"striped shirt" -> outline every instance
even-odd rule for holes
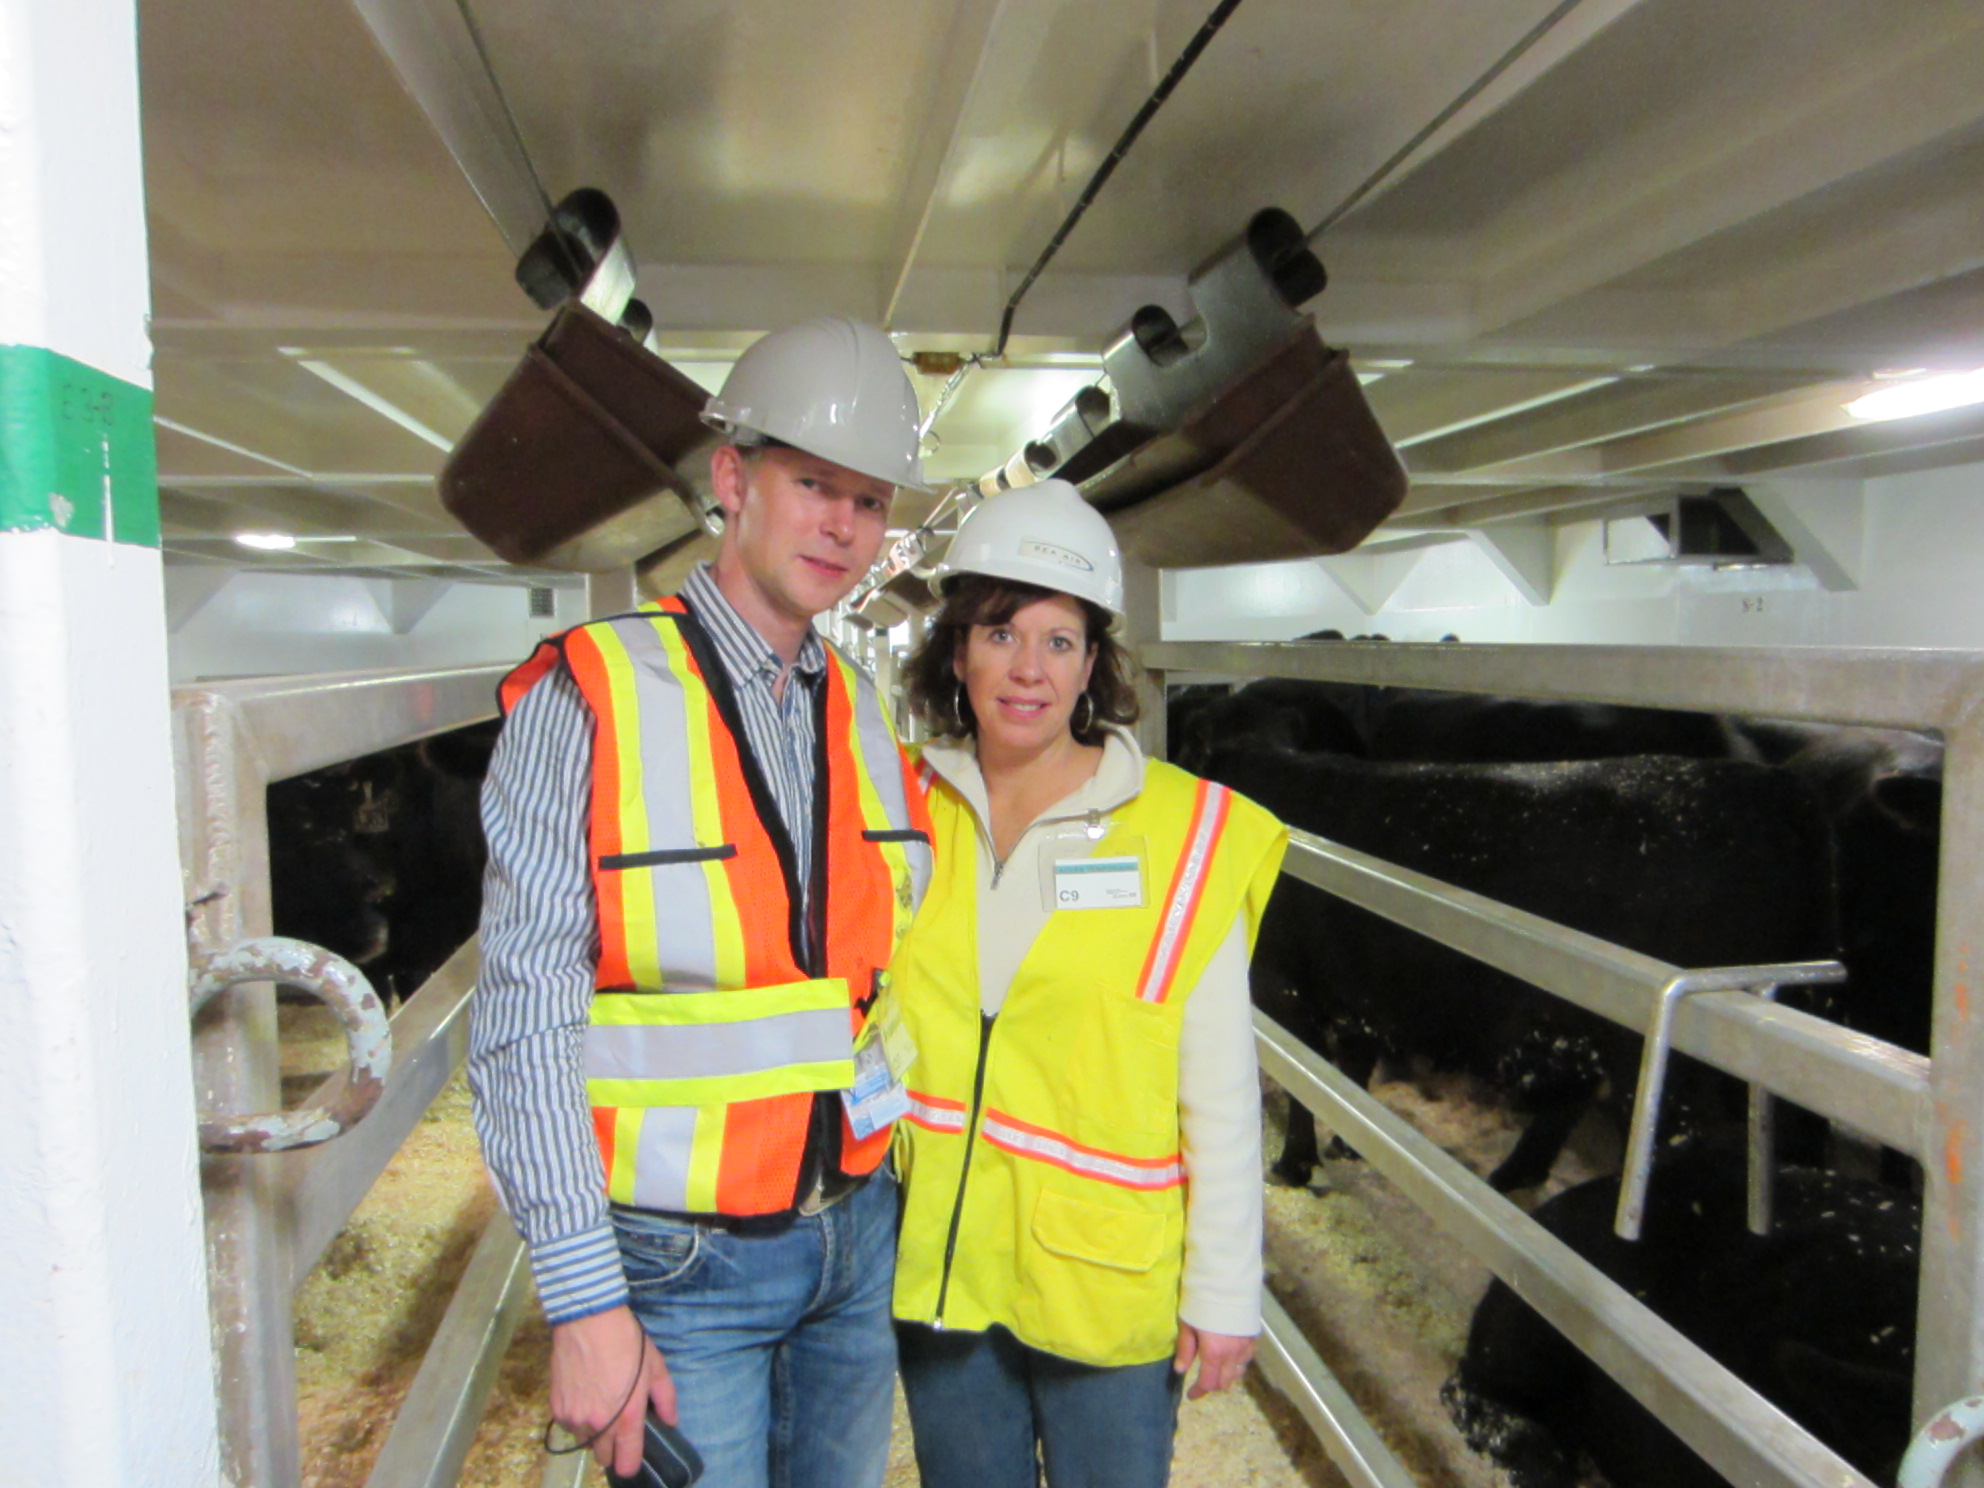
[[[473,1006],[468,1065],[478,1135],[500,1199],[531,1250],[533,1271],[547,1319],[556,1325],[624,1304],[628,1294],[609,1213],[581,1060],[600,945],[588,842],[593,719],[576,683],[562,666],[549,672],[513,708],[499,737],[482,796],[482,815],[489,851],[481,929],[482,970]],[[813,697],[824,678],[826,654],[819,636],[809,630],[781,701],[772,691],[785,663],[724,598],[706,564],[689,575],[681,596],[707,631],[738,701],[747,746],[759,762],[802,864],[811,862],[816,739]]]

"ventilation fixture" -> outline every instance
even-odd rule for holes
[[[528,589],[528,616],[532,619],[549,619],[555,617],[555,591],[549,586],[533,586]]]
[[[1740,488],[1725,487],[1698,494],[1677,494],[1635,514],[1610,517],[1603,522],[1604,560],[1608,565],[1710,566],[1720,568],[1756,568],[1787,565],[1795,561],[1791,546]]]

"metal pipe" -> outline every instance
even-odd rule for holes
[[[1984,720],[1973,707],[1946,730],[1943,818],[1946,828],[1941,842],[1931,1051],[1932,1116],[1923,1154],[1925,1185],[1915,1384],[1915,1419],[1921,1423],[1938,1404],[1975,1393],[1984,1377],[1984,1113],[1984,1010],[1975,994],[1979,928],[1984,922]],[[1972,1455],[1952,1464],[1950,1482],[1963,1488],[1984,1486],[1984,1466]]]
[[[321,947],[285,937],[254,938],[194,955],[189,968],[191,1011],[196,1015],[218,993],[244,983],[266,982],[306,991],[336,1012],[346,1038],[346,1067],[325,1083],[318,1098],[294,1110],[207,1116],[199,1126],[202,1149],[211,1152],[262,1153],[299,1149],[335,1139],[363,1119],[376,1102],[392,1063],[392,1038],[384,1009],[366,977],[353,964]]]
[[[453,1488],[472,1443],[491,1387],[531,1287],[525,1247],[508,1217],[499,1210],[492,1216],[459,1283],[367,1481],[367,1488]]]
[[[1296,1407],[1352,1488],[1417,1488],[1418,1479],[1394,1456],[1352,1398],[1272,1295],[1264,1291],[1261,1299],[1263,1326],[1258,1357],[1262,1374]]]
[[[1748,1148],[1746,1158],[1748,1190],[1746,1198],[1746,1221],[1751,1233],[1766,1237],[1772,1230],[1774,1219],[1775,1167],[1776,1142],[1775,1097],[1766,1087],[1753,1082],[1748,1086],[1747,1117]],[[1775,984],[1757,990],[1757,995],[1767,1001],[1775,1001],[1779,989]]]
[[[1641,1066],[1629,1129],[1614,1231],[1623,1239],[1639,1240],[1672,1046],[1672,1025],[1675,1011],[1684,998],[1710,991],[1743,990],[1773,1001],[1780,984],[1778,972],[1792,972],[1791,981],[1808,984],[1843,979],[1845,972],[1837,963],[1829,963],[1830,975],[1796,975],[1810,967],[1753,967],[1713,969],[1676,974],[1656,992],[1643,1044]],[[1774,1157],[1769,1149],[1756,1150],[1757,1128],[1765,1122],[1752,1101],[1749,1195],[1746,1206],[1751,1226],[1758,1233],[1768,1232],[1768,1199],[1760,1197],[1760,1175]],[[1764,1087],[1751,1085],[1753,1099]]]
[[[1574,1251],[1266,1016],[1255,1012],[1256,1039],[1263,1069],[1445,1230],[1729,1480],[1758,1488],[1875,1488],[1872,1483]]]
[[[189,935],[196,951],[271,931],[265,794],[269,781],[490,716],[501,667],[253,680],[178,689],[173,698],[182,869],[187,883]],[[294,1178],[284,1181],[284,1168],[321,1169],[325,1155],[359,1142],[370,1120],[341,1143],[280,1158],[209,1153],[201,1162],[216,1370],[221,1396],[222,1473],[229,1481],[277,1488],[297,1482],[300,1470],[292,1313]],[[281,1104],[274,992],[267,984],[234,989],[216,998],[195,1026],[197,1081],[202,1109],[218,1112],[264,1112]],[[324,1244],[348,1215],[355,1197],[341,1209]]]
[[[258,753],[265,784],[495,716],[497,688],[508,666],[448,669],[419,669],[343,674],[330,678],[292,676],[234,681],[175,690],[174,711],[205,706],[230,710]]]
[[[1161,642],[1140,648],[1146,668],[1246,677],[1270,676],[1614,704],[1883,726],[1949,729],[1963,717],[1970,699],[1984,695],[1984,652],[1902,648],[1832,649],[1813,648],[1443,644],[1365,642],[1199,643]]]
[[[365,1123],[333,1146],[296,1153],[280,1163],[281,1222],[292,1285],[300,1285],[462,1062],[467,1048],[470,997],[479,967],[479,944],[471,939],[400,1009],[391,1026],[400,1054],[373,1111]]]
[[[287,1268],[275,1220],[278,1198],[275,1170],[264,1159],[209,1152],[201,1158],[201,1175],[215,1372],[220,1398],[221,1477],[230,1482],[259,1485],[293,1485],[300,1474],[294,1347]],[[270,932],[264,778],[255,741],[226,695],[210,691],[174,699],[175,755],[182,869],[188,884],[188,927],[193,951]],[[274,988],[264,984],[230,990],[194,1020],[195,1077],[200,1109],[219,1113],[267,1111],[281,1105]]]
[[[1683,970],[1301,831],[1293,831],[1283,871],[1638,1032],[1647,1029],[1658,991]],[[1847,1123],[1910,1155],[1920,1153],[1930,1118],[1926,1059],[1813,1016],[1742,994],[1709,991],[1674,1010],[1673,1043],[1683,1051],[1816,1112]],[[1768,977],[1786,984],[1828,980],[1837,974],[1837,962],[1768,968]]]
[[[1971,1396],[1957,1402],[1936,1413],[1913,1438],[1899,1468],[1896,1488],[1940,1488],[1951,1467],[1965,1450],[1984,1435],[1984,1396]]]

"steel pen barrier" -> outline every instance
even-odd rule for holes
[[[391,1022],[393,1064],[369,1110],[332,1139],[290,1150],[204,1152],[202,1171],[224,1481],[242,1488],[294,1488],[301,1477],[292,1311],[298,1288],[461,1063],[467,1044],[467,1002],[480,962],[472,939],[405,1002]],[[502,666],[248,680],[179,688],[173,698],[181,854],[191,939],[196,952],[216,952],[269,932],[271,915],[265,790],[271,782],[491,717]],[[369,1479],[374,1488],[442,1488],[457,1481],[488,1387],[531,1286],[521,1241],[500,1212],[486,1228]],[[213,995],[195,1033],[196,1079],[204,1117],[273,1112],[281,1105],[274,988],[264,982]]]
[[[1671,967],[1300,832],[1283,870],[1618,1022],[1661,1038],[1752,1085],[1848,1124],[1923,1162],[1925,1188],[1913,1419],[1919,1426],[1984,1380],[1984,1274],[1984,1037],[1973,1020],[1969,983],[1973,928],[1984,922],[1984,885],[1976,871],[1984,835],[1984,654],[1954,651],[1358,643],[1144,643],[1147,702],[1160,710],[1144,729],[1145,747],[1163,752],[1162,692],[1164,681],[1280,677],[1940,731],[1946,743],[1931,1060],[1730,988],[1770,986],[1775,979]],[[1800,1488],[1861,1488],[1868,1481],[1465,1169],[1264,1016],[1255,1016],[1263,1068],[1732,1481]],[[1410,1482],[1278,1307],[1269,1305],[1263,1362],[1354,1482],[1400,1488]],[[1954,1465],[1948,1482],[1979,1488],[1984,1472],[1971,1460]]]

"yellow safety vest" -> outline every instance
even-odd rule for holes
[[[1185,1003],[1215,950],[1244,913],[1250,950],[1286,849],[1286,828],[1253,802],[1161,762],[1148,762],[1140,795],[1111,813],[1090,857],[1144,856],[1142,906],[1056,911],[1027,954],[995,1019],[980,1014],[975,827],[971,807],[939,777],[929,800],[939,859],[927,901],[891,968],[892,989],[920,1053],[908,1076],[912,1112],[897,1128],[896,1160],[906,1188],[893,1310],[899,1318],[970,1331],[1001,1324],[1030,1346],[1094,1365],[1135,1364],[1167,1357],[1176,1342],[1186,1183],[1178,1125],[1179,1040]]]
[[[807,1152],[818,1094],[853,1085],[853,1047],[930,874],[930,830],[922,796],[870,679],[831,648],[817,714],[821,752],[814,863],[798,866],[768,786],[747,748],[726,677],[694,615],[676,598],[548,640],[502,687],[505,711],[554,666],[564,665],[585,697],[595,720],[589,837],[601,946],[582,1063],[610,1199],[623,1204],[677,1212],[752,1216],[791,1209],[819,1166]],[[887,1151],[887,1130],[858,1140],[835,1103],[840,1138],[835,1168],[849,1177],[873,1171]],[[811,926],[800,924],[800,877],[810,880]]]

